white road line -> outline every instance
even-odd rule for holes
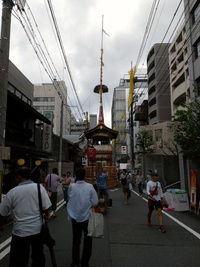
[[[163,210],[163,214],[164,214],[170,218],[172,220],[188,231],[192,234],[199,239],[200,239],[200,234],[195,231],[186,225],[182,223],[182,222],[175,218],[171,215],[167,213],[164,211]],[[133,190],[131,191],[134,193],[138,196],[139,196],[139,194]],[[148,200],[145,198],[143,197],[141,198],[147,202]]]
[[[10,242],[11,241],[11,237],[9,238],[0,244],[0,250],[4,248],[3,247],[7,246]]]
[[[0,253],[0,260],[4,258],[10,251],[10,246],[6,248]],[[0,250],[1,250],[9,244],[10,244],[11,240],[11,237],[9,238],[3,242],[1,243],[0,244]],[[61,200],[61,201],[57,203],[57,210],[58,210],[65,204],[64,200]]]
[[[192,234],[199,239],[200,239],[200,234],[195,231],[189,227],[178,220],[169,214],[164,211],[163,212],[163,213],[175,222],[184,228]]]
[[[7,247],[4,251],[0,253],[0,260],[6,256],[10,251],[10,247],[11,246]]]

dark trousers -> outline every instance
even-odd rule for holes
[[[140,194],[143,194],[143,184],[141,183],[138,184],[138,189]]]
[[[107,206],[110,206],[109,195],[108,194],[108,190],[106,189],[99,189],[99,198],[106,198],[107,204],[106,202]]]
[[[21,237],[14,235],[12,235],[11,245],[10,256],[10,263],[9,267],[27,267],[28,265],[30,250],[30,246],[32,249],[31,257],[32,259],[32,263],[31,267],[44,267],[45,265],[45,257],[43,251],[43,245],[41,239],[41,235],[39,234],[35,234],[37,235],[33,235],[25,237]]]
[[[52,197],[51,195],[50,199],[52,206],[52,211],[56,211],[57,205],[57,192],[52,192]]]
[[[88,236],[87,237],[88,231],[88,220],[87,220],[83,222],[76,222],[76,220],[72,220],[73,241],[72,248],[72,257],[73,263],[75,266],[79,266],[80,261],[81,263],[81,267],[89,267],[89,265],[88,265],[92,252],[92,238]],[[80,246],[81,242],[82,232],[84,233],[83,249],[82,253],[81,262],[80,259]]]

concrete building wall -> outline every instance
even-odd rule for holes
[[[163,43],[161,44],[155,44],[148,53],[147,62],[148,70],[147,68],[148,78],[148,84],[149,106],[149,124],[153,124],[160,123],[167,120],[171,120],[171,104],[170,99],[169,68],[168,51],[169,43]]]
[[[172,117],[178,108],[179,109],[181,104],[188,100],[189,90],[190,88],[189,81],[188,62],[187,43],[186,35],[185,22],[184,22],[179,29],[174,38],[169,48],[169,57],[170,77],[170,81],[171,103],[171,111]]]
[[[97,126],[97,114],[90,114],[90,129],[91,129]]]
[[[56,84],[49,83],[37,84],[34,85],[34,99],[33,106],[40,112],[45,115],[46,112],[52,112],[53,114],[53,133],[57,135],[60,135],[61,111],[62,103],[62,99],[64,100],[63,103],[64,103],[63,108],[63,135],[65,135],[69,134],[70,128],[70,108],[67,104],[67,89],[65,83],[62,81],[56,81]]]
[[[200,16],[200,4],[199,0],[195,0],[191,1],[187,0],[184,0],[185,11],[186,31],[187,44],[188,54],[188,63],[189,75],[190,93],[190,97],[192,100],[200,96],[200,94],[195,90],[194,90],[200,83],[200,22],[199,24]]]
[[[16,88],[16,89],[20,90],[19,92],[28,98],[31,102],[32,103],[28,103],[32,105],[33,97],[33,90],[34,86],[24,75],[10,60],[9,63],[9,67],[8,78],[9,84],[10,84]]]
[[[127,138],[126,134],[127,122],[126,114],[127,110],[127,105],[126,88],[116,87],[114,90],[113,94],[112,111],[112,129],[116,129],[119,133],[114,143],[114,159],[115,163],[119,160],[124,156],[126,156],[127,155],[122,155],[121,151],[121,147],[123,146],[127,146]]]

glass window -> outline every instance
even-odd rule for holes
[[[200,4],[198,4],[196,8],[195,8],[193,13],[192,16],[192,20],[193,24],[197,22],[200,16]]]
[[[21,91],[20,93],[17,89],[15,93],[17,97],[18,96],[21,100],[22,96]]]
[[[195,59],[199,58],[200,56],[200,40],[198,40],[194,47],[195,55]]]

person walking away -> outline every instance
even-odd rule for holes
[[[15,176],[18,186],[12,189],[8,192],[0,205],[0,235],[3,231],[3,217],[8,216],[10,212],[12,212],[13,218],[13,225],[11,245],[10,254],[10,260],[9,267],[27,267],[29,259],[30,248],[31,246],[32,252],[31,256],[32,260],[32,267],[45,267],[45,257],[43,251],[43,245],[41,235],[42,220],[40,211],[37,184],[30,179],[31,175],[31,171],[29,167],[23,166],[16,170]],[[40,185],[41,196],[42,200],[42,208],[44,211],[44,218],[47,222],[49,220],[50,216],[49,208],[51,207],[51,203],[46,191],[44,187]]]
[[[137,172],[136,179],[137,183],[139,192],[139,196],[142,197],[143,195],[144,180],[144,178],[140,170]]]
[[[62,184],[64,189],[64,199],[66,202],[67,204],[68,200],[68,190],[70,183],[73,183],[75,179],[71,176],[71,172],[69,171],[67,171],[67,173],[66,177],[62,180]]]
[[[57,168],[53,168],[52,173],[47,175],[45,179],[46,186],[47,190],[52,192],[50,199],[52,204],[52,210],[53,212],[52,217],[55,218],[57,217],[56,213],[57,203],[57,191],[58,185],[61,181],[61,179],[58,174],[58,170]]]
[[[160,182],[157,181],[158,177],[158,175],[156,172],[152,172],[151,180],[147,183],[147,187],[146,190],[148,197],[148,208],[149,210],[147,216],[148,217],[148,221],[147,225],[150,226],[151,226],[151,216],[154,209],[156,209],[157,215],[158,215],[159,227],[159,231],[161,231],[163,233],[167,232],[163,226],[163,222],[162,207],[163,194]]]
[[[106,181],[107,181],[108,176],[105,168],[103,168],[103,170],[101,174],[96,177],[96,181],[98,189],[98,194],[99,198],[106,198],[107,204],[108,207],[109,205],[109,199],[107,187]]]
[[[131,177],[127,174],[127,170],[125,169],[123,169],[121,175],[120,174],[120,179],[122,187],[122,189],[124,196],[124,205],[127,205],[130,197],[131,196],[131,192],[129,188],[129,183],[133,181],[132,180]]]
[[[67,203],[67,199],[65,193],[65,186],[66,178],[66,174],[64,174],[66,173],[62,174],[61,178],[63,193],[63,197],[65,202]]]
[[[81,167],[76,170],[76,176],[77,182],[69,185],[68,194],[69,198],[67,206],[68,219],[72,221],[73,242],[72,245],[72,262],[71,267],[78,267],[81,262],[81,267],[89,267],[89,261],[91,257],[92,253],[92,237],[87,236],[88,232],[88,222],[90,214],[92,211],[92,206],[97,206],[98,202],[98,198],[97,193],[94,188],[92,184],[87,183],[84,181],[86,172],[84,168]],[[80,260],[80,248],[82,232],[84,233],[84,238],[82,255]]]

